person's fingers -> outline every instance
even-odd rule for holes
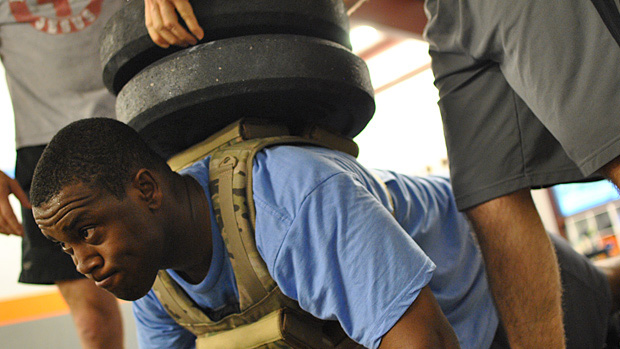
[[[182,46],[195,45],[197,42],[196,38],[185,29],[179,22],[176,6],[177,2],[173,3],[167,0],[160,0],[159,6],[163,27],[166,30],[174,37],[172,42],[168,41],[171,44]],[[178,3],[182,5],[182,1]]]
[[[30,203],[27,195],[16,180],[11,180],[9,183],[9,187],[11,191],[19,201],[21,205],[27,208],[31,208],[31,204]]]
[[[159,4],[154,0],[145,0],[145,24],[147,28],[149,35],[155,44],[163,48],[169,47],[175,40],[171,33],[168,32],[164,26],[161,16]]]
[[[4,197],[0,199],[0,232],[7,235],[14,235],[23,236],[23,227],[18,221],[8,200],[8,197]]]
[[[147,30],[153,42],[157,45],[163,48],[168,48],[170,45],[158,32],[153,29],[147,26]]]
[[[192,7],[188,0],[172,0],[178,13],[185,23],[190,31],[198,40],[202,40],[204,37],[204,31],[200,26],[198,22]]]
[[[198,23],[191,6],[187,0],[145,0],[145,23],[149,35],[155,44],[164,48],[174,45],[185,47],[195,44],[205,35]],[[189,32],[186,29],[179,21],[178,13],[188,26]]]
[[[23,236],[23,228],[15,216],[13,209],[9,201],[9,195],[14,194],[25,207],[31,207],[25,193],[16,180],[12,179],[3,172],[0,171],[0,232],[9,235],[16,235]]]
[[[169,45],[159,33],[154,29],[153,12],[153,5],[150,0],[145,0],[144,5],[145,3],[145,25],[150,36],[153,42],[157,45],[163,48],[167,48]]]

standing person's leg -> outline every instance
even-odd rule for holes
[[[620,97],[618,88],[620,51],[592,0],[502,2],[482,0],[426,0],[426,9],[430,19],[426,34],[430,45],[435,83],[440,91],[440,103],[455,194],[459,208],[468,212],[487,251],[484,255],[488,267],[493,295],[496,301],[513,292],[535,295],[518,309],[500,305],[500,316],[507,324],[513,346],[553,347],[550,334],[538,339],[529,332],[527,324],[546,320],[560,327],[558,312],[544,313],[559,297],[547,292],[548,288],[536,289],[538,284],[558,285],[557,269],[550,256],[522,257],[503,247],[507,243],[529,251],[529,255],[549,250],[549,243],[543,235],[542,226],[530,199],[519,193],[511,194],[519,190],[584,179],[620,153],[620,124],[617,119]],[[538,283],[530,284],[522,276],[539,268],[538,263],[545,267]],[[510,267],[522,270],[519,278],[509,272]],[[513,324],[508,319],[529,316]]]
[[[487,273],[493,296],[509,341],[513,347],[538,347],[544,344],[548,348],[560,348],[564,346],[564,333],[562,325],[561,291],[558,267],[553,248],[536,210],[528,188],[484,203],[466,211],[473,224],[487,268]]]
[[[103,349],[114,348],[123,348],[123,334],[122,319],[118,304],[118,300],[110,293],[96,286],[92,280],[86,279],[57,281],[56,284],[68,305],[83,348],[99,348]]]
[[[436,83],[441,90],[448,92],[441,95],[440,106],[444,123],[452,183],[458,208],[468,213],[481,244],[493,296],[512,347],[563,347],[564,335],[562,320],[560,280],[557,264],[548,238],[529,193],[531,187],[583,179],[581,172],[568,157],[560,145],[507,84],[498,66],[492,63],[477,65],[470,57],[432,54],[434,70],[445,72],[446,76],[436,73]]]
[[[24,228],[24,235],[22,243],[22,270],[19,281],[24,283],[35,284],[57,284],[62,295],[69,307],[83,348],[123,348],[123,337],[121,317],[119,306],[115,297],[107,292],[96,287],[93,281],[86,279],[78,273],[69,255],[65,254],[59,247],[45,238],[34,221],[31,210],[22,208],[22,224]],[[28,193],[33,172],[44,146],[20,148],[17,153],[16,170],[16,178],[24,190]]]

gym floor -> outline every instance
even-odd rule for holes
[[[33,296],[0,301],[0,347],[7,349],[62,348],[80,348],[80,344],[67,307],[58,293],[53,289]],[[120,302],[123,319],[125,338],[125,349],[138,348],[135,327],[131,309],[131,302]]]

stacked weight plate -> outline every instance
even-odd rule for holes
[[[241,117],[255,117],[276,120],[292,127],[316,124],[350,137],[357,135],[371,119],[375,106],[368,70],[364,62],[350,51],[348,35],[348,21],[342,0],[200,0],[190,1],[206,36],[198,45],[185,49],[177,48],[161,49],[151,41],[144,25],[144,4],[142,0],[131,0],[108,23],[101,40],[101,54],[104,83],[111,92],[117,95],[117,118],[135,128],[154,149],[167,158],[206,138]]]

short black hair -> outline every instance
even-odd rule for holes
[[[67,185],[83,183],[92,187],[105,189],[121,201],[126,195],[125,188],[139,169],[144,168],[159,171],[163,173],[172,172],[164,159],[148,147],[136,131],[129,126],[119,121],[108,118],[89,118],[74,122],[63,128],[57,133],[46,147],[35,169],[30,192],[31,204],[35,207],[39,207],[58,194]]]

